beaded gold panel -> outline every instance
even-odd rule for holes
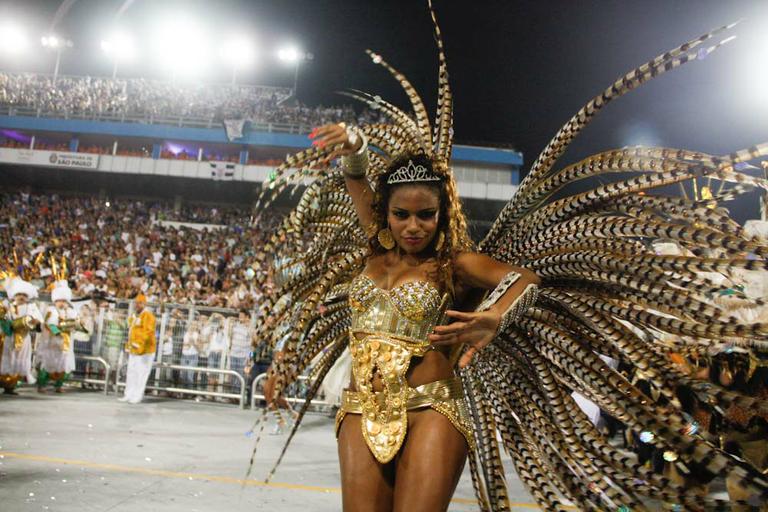
[[[352,312],[350,351],[353,358],[352,373],[357,388],[363,420],[361,424],[363,438],[378,461],[384,463],[390,461],[398,451],[406,435],[407,423],[407,405],[409,388],[405,377],[412,357],[422,357],[431,347],[427,337],[443,319],[448,295],[441,297],[437,289],[430,283],[423,281],[408,282],[391,290],[379,289],[368,276],[360,275],[353,282],[348,296]],[[373,382],[377,374],[381,380],[383,392],[374,392]]]

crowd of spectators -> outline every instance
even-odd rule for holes
[[[286,88],[246,85],[165,82],[140,78],[119,79],[83,76],[60,76],[55,79],[50,75],[0,72],[0,107],[26,107],[52,115],[121,116],[150,119],[174,117],[196,118],[220,122],[226,119],[247,119],[254,123],[295,125],[308,127],[335,122],[374,122],[381,118],[377,111],[365,110],[358,114],[351,106],[307,106],[297,102],[286,102],[292,91]]]
[[[254,285],[257,279],[265,276],[266,269],[259,266],[257,256],[264,243],[265,231],[281,221],[278,211],[255,226],[249,210],[188,206],[175,210],[169,204],[124,200],[103,201],[92,198],[17,193],[0,195],[0,263],[14,266],[14,258],[27,269],[40,287],[45,287],[52,278],[45,278],[48,261],[37,256],[46,253],[66,257],[71,283],[77,296],[101,294],[111,297],[131,299],[142,291],[150,301],[245,309],[252,309],[258,302],[263,290]],[[215,226],[176,226],[164,221],[178,221]]]

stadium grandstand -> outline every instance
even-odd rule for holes
[[[333,122],[368,123],[382,120],[376,108],[355,109],[350,105],[310,107],[291,99],[291,89],[263,86],[224,84],[186,84],[148,80],[40,75],[29,73],[0,73],[0,160],[6,176],[5,184],[16,189],[64,194],[82,193],[105,197],[128,197],[144,200],[161,199],[180,207],[186,202],[205,202],[215,207],[235,203],[239,208],[252,204],[261,184],[287,154],[308,147],[306,135],[312,127]],[[523,157],[514,150],[457,145],[453,167],[479,236],[514,191]],[[254,186],[242,188],[242,181]]]
[[[267,210],[257,209],[258,197],[286,156],[310,147],[309,133],[317,126],[342,122],[349,125],[387,122],[375,102],[354,104],[341,95],[337,104],[315,104],[297,98],[298,60],[292,86],[254,84],[243,78],[224,83],[194,78],[117,73],[117,59],[111,76],[60,73],[60,52],[87,52],[45,35],[45,44],[56,51],[57,64],[54,73],[5,65],[8,36],[0,22],[0,270],[30,268],[25,277],[40,293],[35,301],[44,315],[55,309],[55,290],[64,270],[78,317],[88,332],[73,332],[71,340],[74,362],[65,384],[58,437],[74,439],[67,426],[84,420],[100,441],[71,442],[74,452],[52,447],[51,453],[74,460],[113,458],[123,446],[147,446],[144,462],[165,458],[172,469],[179,463],[193,471],[228,475],[238,483],[252,439],[238,421],[252,422],[253,410],[268,404],[268,370],[276,354],[266,340],[258,339],[254,327],[261,320],[259,307],[279,278],[262,264],[267,237],[297,202],[303,187],[282,194]],[[481,238],[519,185],[523,155],[514,149],[479,143],[454,145],[452,166],[475,240]],[[127,398],[131,371],[130,339],[141,296],[156,319],[156,347],[148,368],[145,407],[180,408],[159,425],[149,426],[138,408],[123,408],[113,400],[92,403],[100,410],[84,411],[97,392]],[[81,481],[64,468],[61,479],[50,481],[53,469],[29,484],[49,488],[58,505],[106,505],[110,495],[79,482],[81,495],[67,495],[64,482]],[[35,335],[30,374],[23,378],[18,392],[28,403],[22,414],[32,419],[34,407],[50,408],[43,402],[47,376],[40,335]],[[0,486],[7,470],[18,472],[27,451],[16,448],[20,433],[5,429],[0,448]],[[228,458],[221,467],[184,462],[172,453],[181,433],[198,446],[201,459]],[[332,423],[326,416],[338,403],[339,386],[327,386],[311,404],[317,420]],[[308,453],[332,453],[329,424],[319,433],[308,432]],[[0,502],[29,505],[39,499],[31,490],[19,496],[18,487],[0,490]],[[284,394],[290,404],[303,402],[312,366]],[[455,506],[462,510],[474,508],[469,474],[464,475]],[[339,486],[336,462],[315,476],[313,481],[331,488]],[[241,510],[244,504],[213,505],[207,500],[190,504],[189,510]],[[114,467],[100,479],[116,479],[122,489],[136,473]],[[151,433],[158,442],[137,441],[134,432],[124,433],[124,422]],[[272,435],[286,432],[285,421],[270,415],[266,428]],[[335,495],[318,500],[312,510],[338,510]],[[212,444],[204,432],[216,424],[229,433]],[[293,491],[279,488],[282,494],[273,509],[292,510],[285,497]],[[159,493],[160,501],[180,499],[176,487]],[[271,502],[260,494],[248,497],[257,509]],[[510,477],[523,500],[530,501],[516,477]],[[286,437],[277,436],[263,442],[277,448]],[[27,431],[35,437],[39,425],[48,424],[29,421]],[[124,496],[129,511],[143,500]],[[232,429],[239,431],[239,446],[223,446],[233,440]],[[107,427],[108,418],[118,418],[115,428]],[[192,473],[180,485],[198,480]],[[174,510],[174,504],[163,503],[162,510]],[[325,467],[319,459],[307,467]],[[159,500],[144,508],[155,510]]]
[[[267,230],[278,224],[300,194],[286,193],[266,212],[253,210],[261,187],[288,154],[309,147],[308,133],[315,126],[336,122],[369,123],[384,120],[374,105],[308,106],[294,99],[292,88],[239,84],[164,81],[153,79],[55,75],[25,72],[0,72],[0,164],[4,186],[0,198],[0,260],[35,267],[41,253],[64,255],[74,296],[86,299],[84,313],[94,325],[93,335],[74,344],[78,362],[74,377],[87,384],[108,387],[108,381],[122,389],[127,365],[123,348],[134,297],[142,293],[158,314],[158,363],[188,368],[156,372],[149,389],[178,396],[233,399],[244,405],[249,395],[260,396],[259,377],[268,366],[271,353],[256,351],[251,379],[240,381],[232,375],[218,379],[216,371],[233,372],[244,378],[244,353],[230,354],[231,341],[237,338],[240,312],[246,314],[245,324],[251,325],[263,291],[252,284],[268,271],[255,264]],[[476,238],[483,234],[518,184],[522,155],[511,149],[459,144],[454,151],[454,169]],[[45,304],[55,278],[45,262],[32,280]],[[223,358],[216,353],[217,336],[228,340]]]
[[[421,510],[695,510],[768,511],[768,262],[768,156],[765,76],[753,47],[765,53],[766,0],[653,2],[538,2],[360,1],[10,0],[0,3],[0,511],[115,512]],[[522,150],[536,158],[524,183]],[[724,23],[753,15],[752,28]]]

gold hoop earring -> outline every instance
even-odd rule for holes
[[[378,232],[377,237],[379,243],[384,249],[389,250],[393,249],[395,246],[395,241],[392,234],[391,230],[387,227],[382,229]]]
[[[435,251],[440,251],[442,248],[445,242],[445,236],[444,232],[441,231],[438,236],[435,246]]]

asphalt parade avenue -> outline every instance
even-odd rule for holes
[[[249,480],[243,480],[254,439],[248,432],[261,411],[242,410],[230,404],[169,399],[149,396],[142,404],[134,405],[118,402],[115,395],[69,388],[64,395],[40,395],[30,388],[21,388],[18,396],[0,396],[0,502],[4,511],[113,512],[202,512],[226,510],[230,512],[263,510],[328,512],[341,510],[340,482],[332,418],[318,412],[308,415],[274,478],[266,485],[263,479],[276,460],[287,435],[267,435],[274,425],[268,423],[259,445],[255,468]],[[477,510],[469,471],[467,466],[449,510],[459,512]],[[507,476],[514,510],[539,510],[514,473],[510,471]]]

